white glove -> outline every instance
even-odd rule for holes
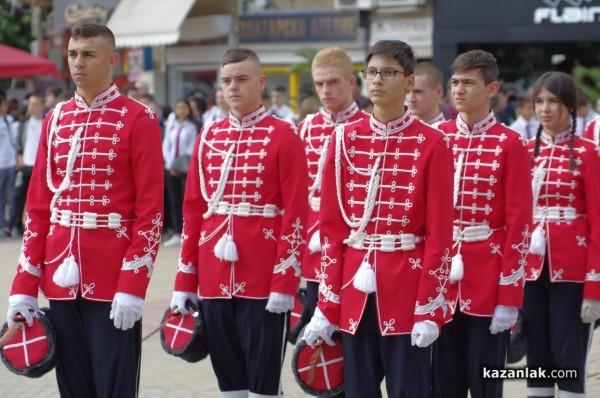
[[[174,312],[177,308],[182,315],[186,315],[190,312],[186,307],[186,303],[189,299],[194,305],[198,306],[198,298],[196,293],[179,291],[174,291],[170,305],[170,309]]]
[[[600,319],[600,300],[588,299],[583,299],[581,310],[581,318],[584,323],[592,323],[599,319]]]
[[[334,346],[335,344],[331,336],[336,329],[336,326],[332,325],[323,314],[319,308],[317,307],[313,316],[310,321],[306,326],[304,332],[303,338],[309,346],[313,347],[313,345],[320,336],[329,346]]]
[[[439,336],[439,329],[438,325],[434,322],[429,320],[421,321],[415,323],[412,330],[411,335],[411,344],[421,348],[425,348],[432,344]]]
[[[282,313],[290,311],[294,308],[294,296],[286,294],[275,292],[271,292],[269,296],[268,301],[266,306],[266,310],[272,313]]]
[[[32,296],[20,294],[16,294],[9,297],[9,305],[7,313],[7,322],[9,327],[16,323],[13,318],[18,314],[21,314],[25,319],[28,326],[33,326],[33,313],[29,310],[32,309],[38,311],[39,309],[37,298]]]
[[[496,334],[502,332],[511,328],[517,322],[518,314],[518,308],[510,306],[496,305],[492,318],[490,328],[491,334]]]
[[[125,331],[133,327],[136,322],[141,319],[143,309],[144,299],[127,293],[117,292],[114,297],[111,308],[110,315],[110,319],[114,319],[114,326],[118,329]]]

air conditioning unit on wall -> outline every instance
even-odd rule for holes
[[[376,0],[378,7],[404,7],[425,6],[428,0]]]
[[[376,4],[378,0],[335,0],[334,5],[335,9],[342,10],[368,10],[373,9]]]

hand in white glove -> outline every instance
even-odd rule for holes
[[[170,309],[174,312],[177,308],[182,315],[187,315],[189,312],[188,308],[186,308],[186,303],[189,299],[195,306],[198,306],[198,298],[196,293],[179,291],[174,291],[170,305]]]
[[[25,319],[28,326],[33,326],[33,313],[29,310],[32,309],[38,311],[39,309],[37,298],[32,296],[20,294],[16,294],[9,297],[9,305],[7,313],[7,322],[9,327],[16,323],[14,318],[17,314],[21,314]]]
[[[323,314],[318,307],[317,307],[313,316],[305,328],[303,338],[309,346],[313,347],[316,340],[320,337],[330,346],[336,345],[331,336],[336,329],[336,326],[331,324]]]
[[[127,293],[117,292],[114,297],[111,308],[110,315],[110,319],[114,319],[114,326],[118,329],[125,331],[133,327],[136,321],[141,319],[143,309],[144,299]]]
[[[294,305],[294,296],[286,294],[275,292],[271,292],[269,296],[268,301],[266,306],[266,310],[272,313],[282,313],[293,310]]]
[[[582,303],[581,312],[581,318],[584,323],[592,323],[599,319],[600,319],[600,300],[588,299],[584,299]]]
[[[411,344],[421,348],[425,348],[432,344],[439,336],[439,328],[435,322],[428,320],[420,321],[415,323],[412,330],[411,335]]]
[[[511,328],[517,322],[518,314],[518,308],[510,306],[496,305],[492,318],[490,328],[491,334],[496,334],[502,332]]]

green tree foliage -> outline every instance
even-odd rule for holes
[[[25,50],[30,52],[30,45],[32,40],[31,29],[31,14],[29,5],[13,6],[12,2],[8,0],[0,0],[0,43]]]
[[[589,101],[594,101],[598,98],[600,98],[600,67],[587,67],[579,65],[574,69],[573,73],[576,84],[581,90],[585,96]]]

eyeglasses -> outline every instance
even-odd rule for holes
[[[375,69],[365,69],[361,71],[362,75],[364,79],[369,80],[374,80],[379,73],[383,80],[394,80],[397,73],[407,76],[411,75],[404,72],[393,69],[385,69],[378,71]]]

